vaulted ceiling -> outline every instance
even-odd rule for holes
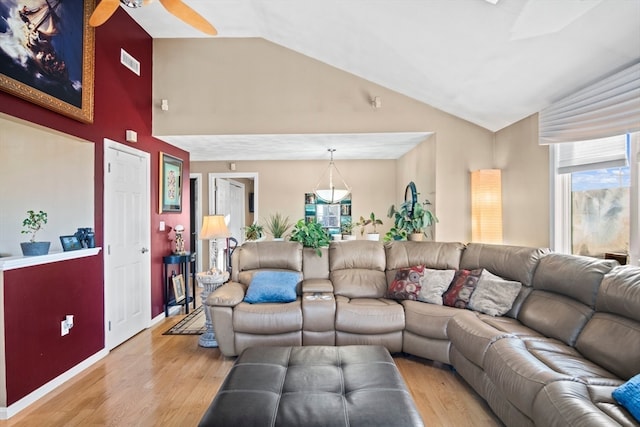
[[[640,0],[498,0],[446,0],[184,0],[217,28],[219,37],[260,37],[358,76],[493,131],[497,131],[544,108],[552,102],[640,58]],[[154,38],[187,38],[210,37],[186,25],[170,14],[157,1],[138,9],[124,9]]]

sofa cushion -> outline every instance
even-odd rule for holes
[[[383,245],[377,241],[357,240],[348,242],[331,242],[329,250],[330,279],[334,286],[334,294],[353,298],[383,298],[387,290],[387,281],[385,273],[385,254]]]
[[[469,311],[462,311],[454,316],[448,323],[446,330],[447,335],[458,352],[479,367],[483,367],[485,353],[490,345],[498,339],[509,336],[510,335],[494,328],[479,319],[477,313]]]
[[[385,297],[398,300],[403,300],[407,299],[412,300],[417,300],[419,292],[420,292],[425,269],[423,265],[416,266],[395,270],[395,277],[389,284]]]
[[[265,241],[263,242],[246,242],[238,249],[239,265],[242,271],[268,268],[269,269],[284,269],[296,271],[302,271],[302,245],[298,242],[285,242]]]
[[[640,372],[640,323],[627,318],[609,313],[600,313],[596,312],[582,331],[576,343],[576,347],[584,356],[608,369],[623,379],[627,379]]]
[[[233,330],[237,333],[244,333],[254,335],[266,336],[276,334],[282,334],[290,332],[300,332],[300,338],[303,324],[301,302],[300,297],[296,301],[289,303],[277,303],[251,304],[243,302],[239,304],[234,308],[233,317]]]
[[[562,342],[551,338],[535,338],[531,337],[522,339],[528,351],[547,366],[557,372],[570,376],[575,379],[583,381],[588,381],[594,378],[601,379],[619,380],[616,375],[599,365],[587,359],[578,351],[573,347],[569,346]]]
[[[510,310],[522,286],[521,282],[505,280],[493,274],[486,270],[484,270],[481,275],[475,290],[473,293],[469,302],[469,308],[494,316],[502,316]]]
[[[612,392],[616,386],[608,384],[587,384],[574,381],[563,380],[548,383],[535,398],[533,409],[533,418],[537,426],[579,426],[590,427],[613,426],[632,426],[637,424],[630,415],[616,403],[612,396]]]
[[[640,322],[640,289],[640,268],[629,266],[619,266],[615,268],[603,278],[599,291],[596,303],[596,311],[603,312],[613,313]]]
[[[401,302],[404,307],[405,315],[406,330],[420,336],[430,338],[442,340],[449,340],[447,332],[447,325],[451,318],[460,313],[459,309],[440,305],[426,304],[422,302],[406,300]]]
[[[536,396],[545,385],[554,381],[565,380],[573,380],[573,377],[556,372],[529,352],[524,341],[518,338],[507,338],[497,340],[489,346],[484,357],[484,367],[485,371],[502,395],[506,398],[526,416],[532,418],[534,401]]]
[[[480,277],[482,273],[482,269],[468,270],[462,269],[455,272],[454,277],[447,290],[442,294],[443,305],[460,308],[468,308],[470,299],[478,283]]]
[[[550,251],[547,249],[533,248],[516,246],[473,243],[469,243],[463,253],[460,264],[460,269],[472,269],[483,268],[503,278],[520,282],[525,286],[531,286],[534,273],[540,259],[544,257]]]
[[[435,242],[393,241],[385,244],[386,260],[386,266],[387,270],[392,270],[417,265],[424,265],[428,268],[437,269],[458,269],[463,251],[465,247],[462,243],[452,242]]]
[[[568,297],[551,292],[538,290],[533,290],[521,308],[518,318],[522,323],[546,336],[558,339],[571,346],[575,345],[577,338],[584,327],[593,314],[593,310],[580,302]]]
[[[340,296],[336,296],[336,306],[335,325],[336,331],[350,332],[356,334],[381,334],[403,330],[405,326],[405,317],[403,307],[397,301],[380,298],[376,299],[364,298],[350,299]]]
[[[554,253],[548,255],[541,259],[534,275],[533,282],[534,289],[547,291],[566,296],[590,307],[594,308],[599,287],[605,274],[609,272],[616,263],[610,260],[601,260],[589,257]]]
[[[633,415],[636,420],[640,422],[640,374],[638,374],[612,392],[612,395],[618,403],[619,403]]]
[[[433,304],[442,305],[442,294],[447,290],[453,279],[455,272],[453,269],[442,270],[430,269],[425,269],[424,275],[422,283],[422,287],[418,295],[418,301],[426,302]]]
[[[296,291],[301,278],[299,273],[292,272],[272,271],[259,271],[253,277],[245,295],[244,301],[248,303],[284,303],[296,301],[297,296]]]
[[[576,348],[589,359],[601,365],[625,380],[640,372],[640,326],[640,268],[628,266],[621,266],[615,268],[605,276],[599,289],[596,305],[596,312],[582,331],[576,343]]]

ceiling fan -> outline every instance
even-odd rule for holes
[[[208,21],[181,0],[159,0],[167,11],[191,26],[209,35],[217,35],[217,30]],[[136,8],[140,7],[151,2],[153,0],[101,0],[94,11],[89,20],[89,25],[93,27],[100,26],[109,19],[121,3],[127,7]]]

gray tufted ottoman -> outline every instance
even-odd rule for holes
[[[280,427],[289,426],[342,426],[383,427],[423,426],[423,422],[408,390],[388,351],[382,346],[306,346],[302,347],[255,347],[246,349],[238,358],[214,399],[201,420],[199,426],[235,426],[239,427],[268,426]]]

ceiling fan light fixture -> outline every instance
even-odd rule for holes
[[[337,203],[346,198],[351,193],[351,189],[347,184],[335,164],[333,158],[333,153],[337,150],[333,148],[329,148],[330,156],[330,162],[328,167],[325,171],[316,185],[314,192],[318,198],[327,203]],[[334,170],[342,182],[342,187],[338,188],[334,185],[333,176]],[[325,178],[328,174],[328,187],[326,178]]]

